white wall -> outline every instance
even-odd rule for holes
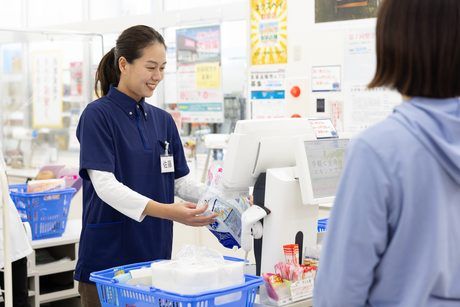
[[[350,86],[366,86],[371,79],[375,68],[375,54],[366,54],[350,57],[348,51],[347,38],[350,33],[357,33],[364,31],[374,34],[375,30],[375,18],[324,23],[315,24],[315,0],[289,0],[287,4],[288,14],[288,64],[272,67],[284,67],[286,71],[286,95],[288,114],[298,113],[305,117],[325,116],[330,117],[332,112],[331,103],[339,104],[343,112],[338,130],[347,134],[353,134],[384,118],[390,113],[393,106],[401,101],[401,97],[393,92],[385,91],[374,91],[371,95],[368,91],[351,92]],[[338,92],[312,92],[311,81],[311,71],[313,66],[337,66],[341,66],[341,84],[342,90]],[[326,99],[325,113],[316,113],[316,98]],[[293,85],[299,85],[302,91],[300,98],[294,98],[288,93]],[[355,124],[353,121],[359,121],[363,118],[355,115],[359,111],[368,116],[372,119]],[[257,69],[261,66],[250,66],[251,70]],[[375,40],[368,46],[374,47]],[[353,66],[358,62],[359,69]],[[365,103],[368,98],[369,104]],[[370,107],[371,103],[375,107]],[[363,78],[364,74],[367,78]]]

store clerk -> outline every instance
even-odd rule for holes
[[[204,187],[188,178],[188,169],[179,135],[173,119],[167,112],[145,103],[144,98],[150,97],[163,76],[166,63],[166,48],[163,37],[151,27],[139,25],[124,30],[119,37],[114,48],[102,58],[96,74],[96,87],[99,82],[103,96],[87,106],[82,115],[77,130],[77,136],[80,142],[80,174],[83,179],[83,221],[75,279],[79,281],[79,290],[83,306],[100,306],[96,288],[89,280],[91,272],[131,263],[160,259],[171,258],[173,221],[193,226],[203,226],[212,223],[216,215],[200,216],[206,208],[197,209],[195,203],[174,203],[174,194],[190,201],[197,201]]]

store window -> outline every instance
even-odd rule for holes
[[[105,54],[111,50],[116,45],[116,41],[120,33],[105,33],[103,34],[104,48],[104,54]]]
[[[140,15],[151,14],[152,12],[151,4],[152,0],[138,0],[134,1],[130,0],[122,0],[121,3],[121,15],[123,16],[136,15]]]
[[[196,8],[200,7],[213,6],[231,3],[240,2],[246,2],[243,0],[189,0],[165,0],[164,3],[164,9],[167,11],[183,10]]]
[[[23,22],[22,13],[22,2],[20,1],[1,0],[0,3],[1,7],[0,14],[0,27],[13,28],[18,28],[22,26],[22,20]]]
[[[94,99],[93,89],[95,68],[102,55],[102,39],[100,35],[93,35],[70,33],[20,31],[0,30],[0,113],[1,125],[0,136],[6,162],[10,167],[21,168],[33,168],[52,163],[63,163],[69,165],[77,165],[79,145],[76,139],[76,128],[81,112],[88,103]]]
[[[63,1],[61,0],[32,0],[27,2],[28,4],[28,26],[37,28],[38,27],[57,25],[81,22],[83,19],[83,7],[82,0]],[[14,3],[14,1],[10,1],[9,3]]]
[[[126,0],[90,0],[89,3],[89,13],[90,19],[94,20],[111,18],[115,18],[123,16],[138,15],[142,15],[151,14],[151,0],[138,0],[134,1]]]

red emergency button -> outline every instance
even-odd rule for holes
[[[300,86],[293,86],[290,91],[290,92],[292,96],[297,98],[298,97],[300,96],[301,92],[300,88],[298,87]]]

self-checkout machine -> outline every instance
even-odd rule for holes
[[[245,189],[254,185],[254,205],[242,214],[241,246],[247,253],[254,248],[257,275],[268,272],[274,272],[274,264],[284,260],[283,245],[295,243],[299,245],[299,260],[302,261],[302,254],[305,246],[315,246],[317,242],[317,226],[319,205],[332,203],[343,166],[345,149],[348,140],[338,138],[335,130],[329,119],[283,119],[239,121],[230,139],[224,161],[224,171],[223,184],[226,189]]]

